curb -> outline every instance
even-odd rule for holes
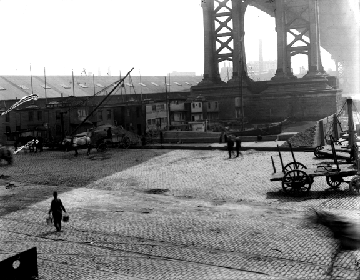
[[[163,145],[139,146],[129,147],[129,149],[161,149],[182,150],[218,150],[227,151],[226,147],[222,147],[202,146],[186,146],[179,144],[181,145]],[[241,151],[251,150],[264,151],[272,151],[277,152],[279,148],[275,147],[241,147]],[[294,147],[291,149],[295,152],[314,152],[314,148],[312,147]],[[292,150],[288,147],[280,147],[280,151],[290,151]]]

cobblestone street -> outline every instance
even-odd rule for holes
[[[163,150],[158,153],[147,150],[127,150],[122,152],[114,151],[110,158],[118,164],[118,171],[83,186],[70,188],[59,187],[59,196],[70,216],[70,221],[63,224],[63,232],[56,233],[53,226],[46,225],[45,221],[55,187],[45,186],[41,188],[42,195],[34,198],[38,188],[28,184],[20,184],[15,188],[0,187],[1,206],[0,219],[0,258],[4,259],[36,245],[38,254],[39,279],[229,279],[356,279],[359,275],[357,264],[360,259],[359,252],[343,252],[338,256],[331,277],[326,274],[337,246],[330,232],[321,226],[313,227],[306,224],[303,219],[309,207],[330,210],[358,220],[360,197],[345,192],[324,192],[328,187],[324,177],[316,178],[309,195],[300,197],[292,197],[281,193],[281,182],[270,182],[270,176],[273,171],[270,156],[274,157],[277,170],[281,168],[277,152],[244,151],[239,158],[229,159],[226,151]],[[296,160],[308,166],[321,162],[310,153],[295,152]],[[26,200],[26,207],[17,208],[7,203],[7,199]],[[284,164],[292,161],[290,152],[283,152]],[[80,173],[94,162],[88,160],[78,168]],[[110,159],[103,159],[98,169],[105,168]],[[49,158],[55,157],[57,152],[48,152]],[[132,165],[126,165],[128,161],[139,162]],[[342,184],[341,188],[346,189],[348,184]]]

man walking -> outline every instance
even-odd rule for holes
[[[237,156],[235,157],[239,157],[239,154],[241,154],[240,151],[241,145],[241,141],[240,136],[237,136],[235,139],[236,144],[236,148]]]
[[[61,224],[62,216],[62,212],[63,210],[66,214],[66,211],[63,205],[61,200],[58,198],[57,197],[57,193],[55,190],[53,194],[54,198],[51,203],[51,206],[49,212],[49,216],[51,212],[53,217],[55,227],[58,232],[61,231]]]
[[[233,136],[231,135],[230,134],[227,138],[227,148],[229,155],[229,159],[230,159],[233,152],[233,148],[234,144]]]

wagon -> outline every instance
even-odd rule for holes
[[[95,146],[98,151],[104,151],[110,147],[119,148],[124,148],[126,149],[130,147],[131,143],[130,139],[122,128],[109,125],[104,125],[102,126],[96,127],[92,132],[90,137],[92,142]],[[106,129],[110,127],[112,130],[112,136],[110,139],[107,135]]]
[[[327,183],[330,188],[326,190],[337,190],[342,182],[350,183],[350,181],[345,181],[343,178],[356,175],[358,171],[354,166],[354,164],[340,164],[337,160],[336,152],[333,141],[331,141],[332,151],[334,161],[333,164],[317,165],[316,167],[308,168],[303,164],[297,161],[296,160],[290,143],[291,154],[292,152],[293,161],[284,166],[279,146],[278,149],[282,168],[282,172],[276,172],[276,170],[273,158],[271,157],[274,172],[271,176],[270,181],[280,181],[282,185],[282,189],[286,192],[292,191],[295,192],[308,192],[311,188],[315,177],[325,177]]]

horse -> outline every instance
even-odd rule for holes
[[[13,162],[13,153],[8,147],[2,146],[0,148],[0,163],[3,158],[10,166]]]
[[[89,136],[83,135],[85,136],[77,136],[67,137],[63,140],[62,144],[64,145],[65,149],[65,151],[68,151],[74,148],[75,152],[74,156],[76,156],[79,154],[78,153],[77,149],[80,148],[84,147],[87,148],[87,155],[89,155],[92,147],[91,140]]]

